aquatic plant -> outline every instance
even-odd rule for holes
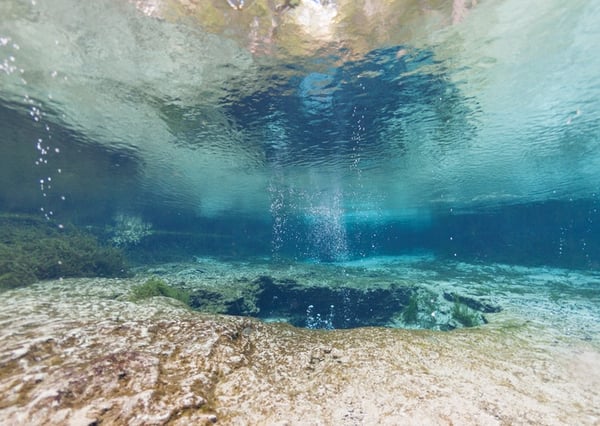
[[[153,297],[162,296],[178,300],[189,306],[190,300],[190,294],[186,291],[169,286],[165,281],[155,277],[149,279],[143,284],[133,287],[130,297],[130,300],[137,301]]]
[[[27,285],[37,281],[65,277],[122,277],[128,275],[128,267],[123,254],[118,248],[102,246],[93,235],[72,225],[66,225],[60,228],[50,222],[32,216],[12,215],[2,215],[0,219],[0,289],[14,288]]]
[[[452,311],[452,317],[461,324],[466,327],[474,327],[480,323],[477,313],[468,308],[465,304],[460,303],[456,296],[454,303]]]
[[[402,317],[405,323],[416,323],[418,319],[418,299],[416,294],[412,294],[409,299],[409,303],[405,308],[402,313]]]

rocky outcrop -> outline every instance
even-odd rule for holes
[[[75,424],[79,425],[298,424],[338,425],[427,423],[444,424],[562,424],[592,424],[600,418],[598,407],[600,377],[594,367],[600,360],[598,350],[588,342],[556,341],[552,330],[526,324],[517,316],[496,317],[496,322],[482,328],[445,333],[377,328],[326,331],[299,329],[283,324],[266,324],[247,318],[203,315],[189,311],[181,304],[161,296],[138,303],[126,302],[125,294],[135,281],[77,279],[42,283],[4,293],[5,301],[0,316],[0,424]]]

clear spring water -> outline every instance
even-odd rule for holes
[[[274,261],[344,262],[375,257],[424,253],[437,259],[597,270],[600,260],[600,76],[600,3],[589,0],[566,2],[556,0],[341,2],[303,1],[296,7],[255,2],[208,1],[198,9],[191,2],[103,0],[93,2],[4,0],[0,5],[0,209],[4,212],[35,213],[60,226],[68,221],[102,234],[115,245],[126,246],[137,261],[214,256],[242,259],[257,256]]]

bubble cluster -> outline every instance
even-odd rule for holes
[[[39,133],[33,142],[36,153],[34,164],[39,170],[38,181],[41,198],[41,205],[39,209],[47,220],[52,220],[56,210],[52,206],[55,199],[66,201],[66,196],[51,197],[54,188],[56,174],[60,174],[63,170],[53,168],[51,158],[60,154],[60,148],[53,143],[51,126],[44,111],[44,104],[38,99],[30,95],[25,76],[27,71],[19,65],[19,55],[23,53],[19,44],[14,40],[12,36],[0,34],[0,72],[17,79],[16,84],[21,86],[23,90],[21,101],[26,112],[34,123],[33,127]],[[36,2],[31,2],[34,7]]]
[[[329,311],[325,317],[322,317],[320,313],[315,313],[315,308],[312,304],[307,307],[306,314],[306,328],[311,329],[321,329],[332,330],[335,328],[333,324],[334,318],[334,312],[335,306],[330,304]]]

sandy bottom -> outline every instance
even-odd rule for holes
[[[437,425],[600,424],[600,348],[596,340],[567,335],[550,325],[529,319],[509,310],[488,316],[490,323],[482,327],[444,332],[374,328],[329,331],[297,329],[285,324],[266,324],[253,319],[198,314],[169,299],[157,297],[140,303],[127,302],[122,296],[136,280],[77,279],[42,283],[1,294],[0,328],[0,424],[131,425],[175,424],[272,425]]]

